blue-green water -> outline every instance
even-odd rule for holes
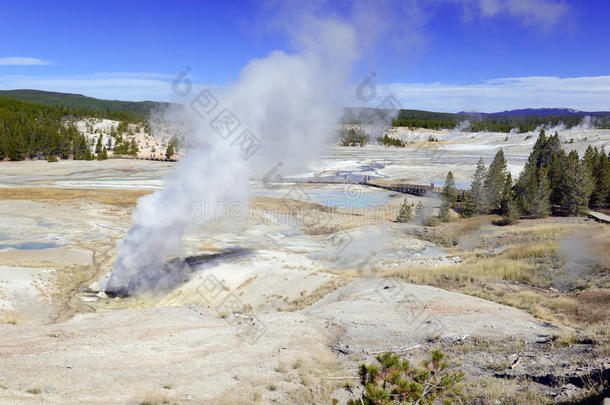
[[[346,185],[337,189],[337,186],[321,187],[300,186],[296,185],[292,187],[283,187],[272,189],[263,189],[257,190],[256,194],[270,196],[278,198],[285,198],[294,199],[321,204],[330,207],[354,209],[370,208],[382,206],[390,202],[392,193],[384,191],[368,191],[358,186]]]

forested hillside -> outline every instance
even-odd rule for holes
[[[87,116],[133,122],[141,121],[148,118],[151,110],[161,107],[168,103],[163,103],[148,101],[137,102],[113,100],[106,100],[89,97],[78,94],[63,93],[35,90],[8,90],[4,91],[0,91],[0,97],[7,97],[46,105],[67,107],[82,115],[86,112]]]
[[[444,113],[419,110],[409,110],[401,109],[392,121],[393,127],[401,127],[435,129],[452,129],[459,125],[463,125],[463,130],[477,132],[481,131],[498,132],[508,132],[515,130],[521,133],[537,130],[542,127],[551,128],[562,124],[568,129],[582,124],[587,115],[591,126],[598,128],[610,128],[610,112],[595,112],[591,113],[569,110],[564,111],[560,109],[527,109],[488,114],[474,113]],[[367,108],[347,108],[344,113],[342,121],[345,124],[370,124],[377,123],[387,117],[388,112],[379,109]]]
[[[76,159],[92,159],[91,153],[87,145],[86,138],[71,125],[62,125],[66,117],[78,118],[80,112],[64,107],[47,106],[13,99],[0,98],[0,159],[7,157],[11,160],[22,160],[26,158],[67,158],[71,155]]]
[[[495,132],[509,132],[515,129],[521,133],[533,131],[541,127],[551,128],[562,124],[568,129],[582,124],[586,113],[566,115],[535,115],[537,110],[531,110],[529,114],[519,115],[497,115],[493,114],[481,115],[476,114],[470,115],[466,113],[456,114],[441,113],[413,110],[401,110],[391,125],[405,127],[435,129],[451,129],[462,123],[464,130],[476,132],[484,131]],[[591,118],[591,125],[598,128],[610,128],[610,112],[605,115],[601,114]]]

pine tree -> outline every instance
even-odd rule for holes
[[[516,224],[518,221],[520,216],[520,212],[518,207],[515,201],[512,198],[507,200],[505,207],[502,214],[504,224],[509,225]]]
[[[500,215],[504,215],[507,209],[509,201],[513,201],[514,203],[513,192],[512,176],[509,172],[506,178],[501,200],[500,205]]]
[[[587,167],[590,171],[594,185],[592,194],[590,198],[590,207],[595,207],[610,206],[610,160],[603,147],[599,151],[596,147],[590,154],[590,147],[588,148],[584,158]]]
[[[443,222],[449,222],[450,220],[450,204],[445,200],[443,200],[440,207],[439,212],[438,218]]]
[[[96,146],[95,149],[95,154],[99,156],[103,148],[102,141],[102,135],[100,135],[97,140]]]
[[[423,224],[425,221],[426,217],[426,213],[425,208],[422,202],[421,201],[417,204],[415,214],[415,219],[418,224]]]
[[[503,217],[503,221],[505,225],[515,224],[518,220],[520,216],[520,212],[515,200],[512,181],[512,177],[510,173],[508,173],[506,180],[501,202],[500,212]]]
[[[10,161],[18,161],[23,159],[21,155],[21,153],[19,149],[19,142],[17,134],[12,136],[9,136],[9,138],[7,142],[7,155]]]
[[[500,149],[496,154],[493,161],[490,165],[484,183],[484,187],[487,204],[491,212],[495,211],[499,208],[507,176],[506,163],[502,149]]]
[[[116,129],[117,133],[119,134],[123,134],[123,133],[128,131],[128,123],[124,121],[120,121]]]
[[[592,147],[594,146],[589,145],[587,148],[583,157],[583,160],[586,166],[589,170],[592,175],[595,171],[599,155],[597,148]]]
[[[551,191],[549,181],[549,173],[546,168],[548,164],[552,166],[553,176],[561,175],[561,168],[563,164],[561,156],[562,151],[557,152],[554,157],[544,155],[557,148],[558,136],[553,137],[552,145],[550,147],[543,129],[541,131],[538,138],[533,148],[514,188],[515,194],[515,200],[521,212],[537,217],[541,217],[548,214],[550,201]],[[549,193],[549,201],[545,198],[547,189]],[[545,179],[541,180],[541,173],[545,175]]]
[[[552,154],[547,170],[549,181],[549,185],[551,189],[551,193],[550,200],[551,204],[555,205],[559,204],[561,198],[562,186],[561,184],[567,156],[563,150],[559,150],[561,151]]]
[[[541,168],[535,178],[536,183],[533,202],[528,213],[535,218],[541,218],[549,215],[550,211],[550,194],[551,192],[548,179],[547,169]]]
[[[457,200],[457,190],[455,186],[455,182],[453,174],[450,170],[446,177],[445,184],[442,195],[442,202],[440,208],[439,215],[439,219],[444,222],[450,222],[450,211],[453,206]]]
[[[471,190],[467,190],[462,197],[462,205],[461,209],[460,214],[463,217],[471,217],[476,215],[475,208],[475,204],[473,200]]]
[[[538,168],[544,166],[544,158],[545,160],[544,154],[547,147],[547,139],[544,128],[540,132],[536,142],[535,143],[528,159],[534,166]]]
[[[486,176],[486,169],[485,164],[482,157],[478,161],[475,172],[472,179],[471,186],[471,190],[469,202],[470,208],[475,215],[483,213],[486,211],[486,201],[484,189],[484,183]]]
[[[399,213],[396,219],[397,222],[404,223],[411,221],[413,218],[413,209],[414,205],[413,203],[409,203],[406,198],[405,198],[400,208]]]
[[[456,203],[457,199],[457,191],[453,174],[450,170],[446,177],[445,184],[442,195],[443,196],[443,200],[447,202],[448,206],[451,207]]]
[[[104,160],[108,158],[107,149],[103,147],[97,157],[98,160]]]
[[[167,159],[171,159],[171,158],[175,153],[174,146],[173,142],[170,142],[167,147],[166,152],[165,154]]]
[[[135,156],[136,155],[138,154],[139,150],[139,149],[135,140],[136,139],[132,139],[130,143],[128,153]]]
[[[586,212],[588,205],[590,196],[594,188],[590,173],[585,162],[580,162],[577,151],[573,151],[568,154],[562,185],[561,209],[570,215],[578,215]]]
[[[598,161],[598,170],[599,174],[597,176],[597,190],[600,195],[599,200],[600,205],[610,206],[610,156],[606,153],[603,147],[600,152],[600,157]]]

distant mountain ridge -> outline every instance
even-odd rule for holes
[[[170,105],[166,102],[144,101],[129,101],[100,99],[79,94],[47,91],[31,89],[17,89],[13,90],[0,90],[0,97],[12,98],[41,104],[57,106],[65,106],[75,108],[82,108],[101,111],[127,112],[142,116],[147,116],[151,110]],[[589,112],[568,108],[527,108],[488,113],[463,111],[456,113],[444,113],[420,110],[401,110],[401,118],[447,119],[469,117],[582,117],[587,115],[592,116],[610,116],[610,111],[599,111]],[[379,109],[369,108],[351,108],[346,109],[350,114],[366,112],[373,112]]]
[[[535,117],[533,116],[542,117],[573,117],[594,116],[606,116],[610,115],[610,111],[601,111],[589,112],[568,108],[527,108],[525,109],[507,110],[499,112],[488,113],[474,112],[458,112],[457,115],[483,117]]]

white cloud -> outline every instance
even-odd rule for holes
[[[521,108],[568,107],[587,111],[610,110],[610,76],[601,76],[562,78],[550,76],[534,76],[530,77],[502,78],[468,84],[432,83],[394,83],[381,86],[383,90],[379,93],[391,93],[400,101],[403,107],[447,112],[468,111],[490,112]]]
[[[514,18],[520,19],[523,25],[530,26],[539,26],[544,29],[549,29],[556,25],[570,14],[571,8],[565,1],[551,0],[453,0],[462,4],[464,8],[465,18],[470,19],[474,17],[477,13],[482,17],[494,17],[498,15],[507,15]]]
[[[550,76],[533,76],[529,77],[501,78],[472,83],[395,83],[378,85],[377,98],[369,104],[373,106],[388,94],[393,94],[400,102],[403,108],[409,108],[448,112],[469,111],[492,112],[518,108],[569,107],[587,111],[610,110],[610,76],[599,76],[562,78]],[[89,96],[107,99],[172,101],[173,97],[171,85],[175,75],[145,72],[128,73],[124,72],[108,72],[88,75],[60,76],[0,76],[0,89],[35,89],[83,94]],[[194,93],[205,84],[195,83],[196,77],[191,77]],[[345,105],[356,105],[353,100],[345,100]],[[350,89],[347,94],[355,94],[355,89]],[[204,85],[208,87],[218,87],[214,85]]]
[[[22,66],[31,65],[49,65],[50,62],[41,59],[29,57],[4,57],[0,59],[0,65],[11,65],[15,66],[18,65]]]

